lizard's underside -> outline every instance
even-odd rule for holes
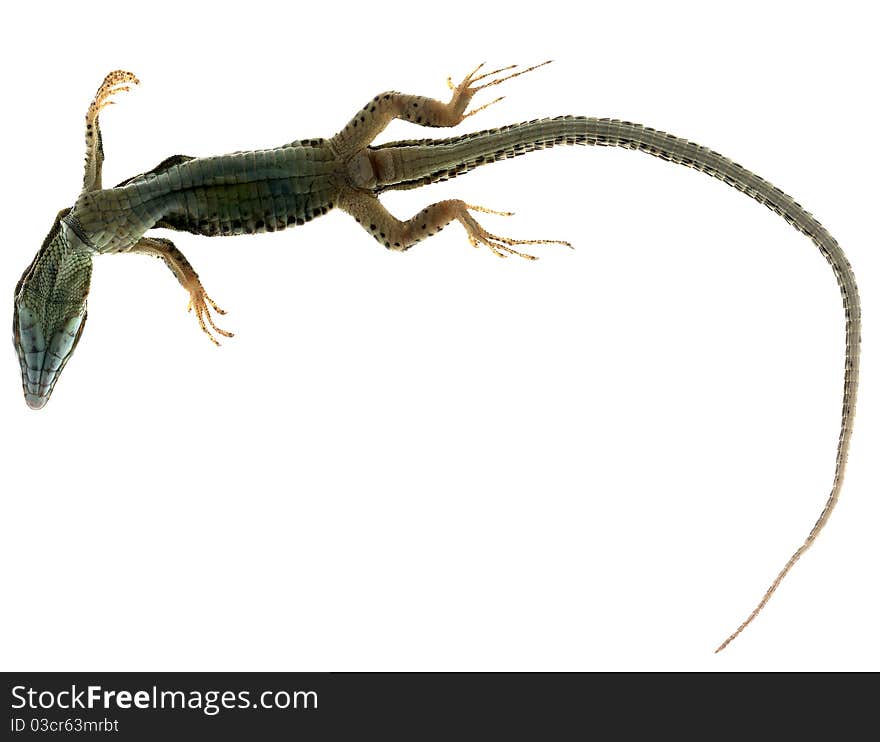
[[[404,251],[456,220],[464,227],[472,246],[486,246],[499,257],[518,256],[534,260],[521,246],[552,243],[569,245],[560,240],[518,240],[489,233],[474,219],[473,212],[499,213],[455,199],[433,203],[406,221],[398,220],[383,207],[378,196],[386,190],[412,188],[445,180],[486,164],[557,145],[601,145],[637,150],[712,175],[768,207],[813,241],[831,266],[841,293],[845,315],[846,349],[842,416],[832,488],[821,514],[803,544],[793,554],[751,614],[715,651],[725,648],[758,614],[789,570],[820,533],[839,498],[853,425],[858,379],[860,332],[860,301],[852,268],[837,242],[816,219],[785,193],[722,155],[684,139],[627,121],[576,116],[545,118],[451,138],[400,141],[374,146],[372,142],[393,118],[431,127],[453,127],[501,98],[467,112],[475,93],[536,68],[514,71],[515,66],[483,73],[480,66],[455,86],[448,102],[390,91],[374,96],[333,138],[300,140],[277,148],[201,158],[177,155],[113,188],[102,188],[103,151],[98,117],[113,95],[139,82],[130,72],[116,71],[107,76],[86,113],[86,160],[83,190],[73,206],[60,211],[44,243],[16,287],[13,335],[20,362],[25,399],[32,408],[44,407],[84,328],[93,257],[102,253],[137,252],[161,258],[190,295],[190,303],[204,332],[217,344],[215,335],[232,336],[216,325],[211,312],[224,313],[207,295],[190,263],[170,240],[146,235],[151,228],[162,227],[212,236],[276,231],[303,224],[337,207],[352,215],[364,229],[389,250]]]

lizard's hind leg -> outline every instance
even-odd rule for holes
[[[531,260],[537,260],[537,256],[521,252],[512,247],[516,245],[558,244],[574,249],[570,242],[561,240],[541,239],[533,239],[525,240],[495,235],[485,230],[469,212],[474,211],[504,216],[512,216],[514,212],[502,212],[471,204],[464,204],[464,210],[455,216],[465,228],[470,243],[474,248],[484,244],[497,256],[503,258],[514,255]]]
[[[502,212],[468,204],[460,200],[446,200],[430,205],[408,220],[400,221],[387,211],[376,196],[355,190],[347,190],[341,195],[338,206],[353,216],[360,225],[389,250],[405,251],[421,240],[436,234],[452,221],[457,220],[465,228],[469,241],[474,247],[487,246],[496,256],[504,258],[513,255],[534,261],[538,257],[519,251],[513,246],[525,245],[556,244],[572,247],[570,243],[560,240],[522,240],[496,235],[485,230],[469,212],[473,211],[508,216],[511,212]]]
[[[518,65],[510,65],[477,75],[486,63],[481,63],[458,84],[454,84],[451,76],[447,77],[447,87],[453,91],[453,97],[449,104],[455,110],[460,110],[460,118],[457,123],[484,110],[490,106],[503,100],[505,96],[501,96],[478,107],[466,113],[464,112],[472,97],[479,91],[497,85],[551,63],[552,59],[486,82],[478,86],[474,86],[475,83],[505,72],[517,69]]]
[[[516,64],[479,74],[484,65],[479,65],[456,86],[449,77],[447,82],[453,93],[449,102],[444,102],[431,98],[392,91],[381,93],[368,102],[330,142],[331,149],[342,159],[347,159],[368,146],[387,126],[393,119],[403,119],[419,125],[431,127],[452,127],[458,125],[466,118],[503,99],[502,96],[469,112],[465,111],[476,92],[522,75],[550,63],[546,61],[520,70]],[[511,74],[494,77],[507,71]]]
[[[85,133],[86,147],[85,170],[83,186],[84,191],[100,190],[102,186],[102,166],[104,158],[99,122],[99,114],[102,109],[114,103],[110,98],[116,93],[130,90],[132,85],[139,84],[138,80],[132,72],[117,70],[108,74],[99,88],[86,114],[86,129]]]

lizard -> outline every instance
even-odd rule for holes
[[[595,145],[635,150],[704,172],[765,205],[814,242],[829,263],[840,290],[845,316],[845,368],[842,412],[832,488],[815,525],[772,582],[753,611],[715,650],[722,651],[750,624],[771,598],[779,584],[824,528],[840,496],[853,426],[858,384],[861,304],[852,267],[836,240],[809,212],[775,186],[711,149],[649,127],[617,119],[574,116],[543,118],[443,139],[410,139],[374,145],[375,138],[396,118],[426,127],[454,127],[505,96],[468,110],[475,94],[546,65],[548,61],[523,69],[513,65],[486,72],[481,64],[456,85],[446,79],[452,93],[448,102],[389,90],[372,97],[334,137],[297,140],[281,147],[209,157],[175,155],[112,188],[102,188],[103,147],[98,116],[116,95],[140,83],[133,73],[117,70],[107,75],[86,112],[86,154],[83,187],[73,206],[60,210],[44,242],[15,288],[13,331],[27,405],[37,410],[45,405],[81,337],[86,318],[93,257],[100,254],[138,253],[161,258],[190,296],[189,308],[212,343],[233,334],[217,325],[213,316],[226,314],[206,293],[196,271],[170,239],[146,235],[154,226],[215,237],[270,232],[302,225],[339,207],[388,250],[403,252],[457,220],[473,247],[483,246],[499,257],[538,258],[523,247],[546,244],[572,245],[562,240],[516,239],[490,233],[475,220],[474,213],[508,214],[452,199],[435,202],[404,221],[385,210],[378,196],[388,190],[409,189],[453,178],[483,165],[558,145]]]

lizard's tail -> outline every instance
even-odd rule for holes
[[[382,183],[375,190],[380,193],[386,190],[409,189],[447,180],[480,166],[557,145],[594,144],[599,142],[589,140],[583,122],[595,120],[582,117],[565,116],[536,120],[444,139],[403,140],[372,146],[373,150],[391,150],[394,158],[393,181]]]
[[[396,175],[394,183],[380,184],[377,190],[404,189],[449,179],[481,165],[552,146],[576,144],[619,147],[642,151],[656,157],[699,170],[728,184],[771,209],[812,240],[830,264],[840,289],[846,321],[846,351],[842,414],[833,485],[820,516],[802,545],[793,554],[750,615],[715,651],[721,651],[740,634],[763,608],[788,572],[814,541],[828,521],[840,495],[852,431],[859,375],[860,319],[861,314],[858,290],[851,266],[837,242],[817,220],[787,194],[731,160],[701,145],[640,125],[618,120],[569,116],[532,121],[447,139],[392,142],[374,149],[398,148],[393,153]]]

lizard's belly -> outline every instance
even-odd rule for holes
[[[338,165],[323,140],[307,140],[309,146],[295,144],[280,148],[190,160],[137,177],[116,188],[83,195],[75,208],[95,250],[101,253],[127,251],[149,228],[162,227],[210,236],[271,232],[302,224],[332,209],[338,199]]]

